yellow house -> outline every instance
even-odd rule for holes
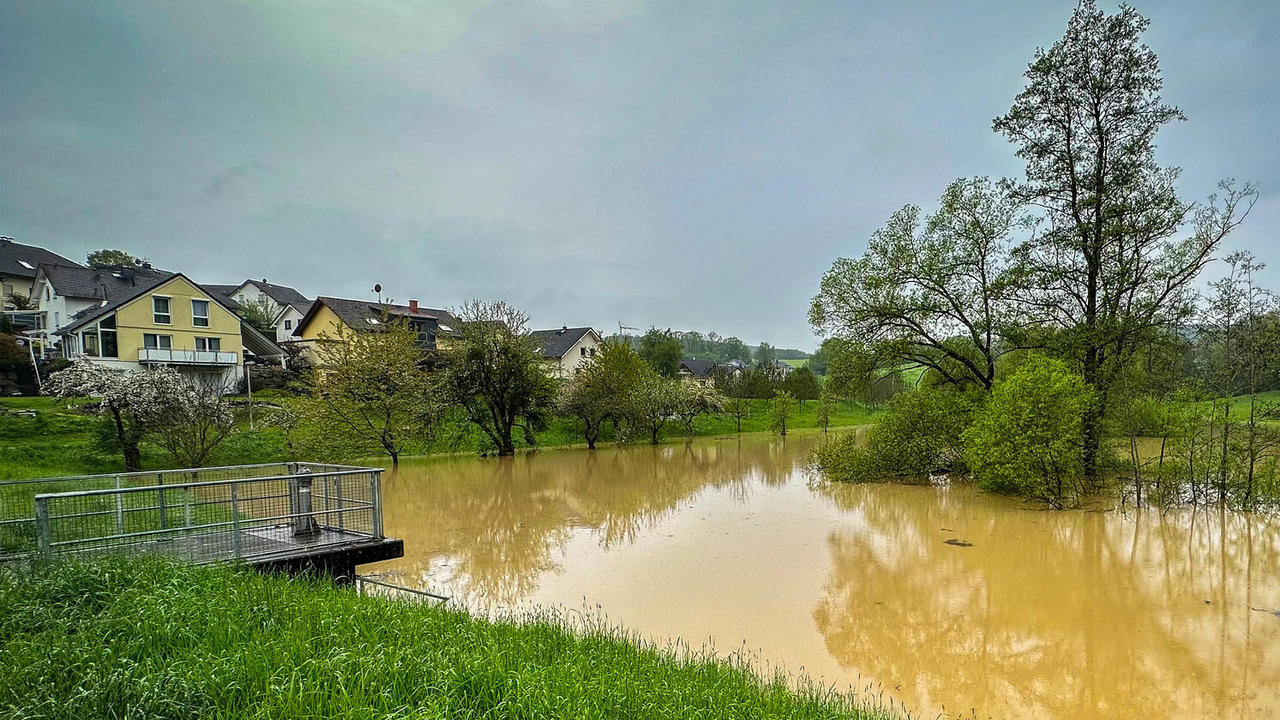
[[[174,273],[140,282],[135,292],[118,295],[115,299],[80,313],[71,324],[59,330],[71,357],[87,357],[98,363],[126,370],[140,370],[152,365],[168,365],[183,373],[230,387],[238,380],[243,364],[241,319],[214,294],[206,291],[181,273]]]
[[[419,345],[425,349],[436,350],[446,346],[449,338],[456,336],[459,321],[448,311],[423,307],[416,301],[401,305],[321,296],[317,298],[306,314],[298,323],[291,343],[302,348],[304,354],[312,364],[316,362],[315,348],[318,343],[336,341],[341,332],[377,331],[387,321],[404,320],[417,332]]]

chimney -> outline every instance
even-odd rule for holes
[[[563,334],[568,331],[567,330],[567,325],[563,325],[561,329],[559,330],[557,334]]]
[[[415,314],[419,312],[419,302],[415,299],[410,299],[409,302],[409,306],[410,312]]]

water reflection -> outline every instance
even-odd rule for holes
[[[1156,513],[1051,512],[1027,509],[1012,501],[978,495],[964,487],[946,489],[836,486],[822,491],[857,520],[856,528],[829,533],[830,578],[812,615],[830,653],[844,666],[875,677],[916,708],[999,709],[1009,717],[1126,717],[1173,712],[1192,717],[1270,717],[1280,709],[1280,621],[1261,610],[1275,607],[1280,566],[1280,532],[1273,521],[1218,511]],[[972,542],[971,548],[946,545],[949,537]]]
[[[768,437],[726,438],[657,447],[548,452],[498,460],[463,457],[407,462],[384,479],[386,531],[405,539],[407,558],[378,566],[417,586],[454,595],[476,609],[525,603],[592,607],[644,635],[758,650],[765,661],[843,685],[876,680],[889,695],[926,718],[942,712],[990,717],[1106,718],[1174,714],[1190,717],[1255,718],[1280,716],[1280,615],[1280,525],[1258,516],[1187,510],[1122,514],[1080,511],[1046,512],[964,487],[840,486],[811,483],[803,468],[819,436],[798,435],[783,441]]]
[[[575,530],[588,530],[603,549],[630,542],[674,511],[679,504],[704,489],[726,489],[744,503],[755,486],[776,486],[786,481],[813,440],[801,438],[747,442],[735,437],[712,442],[602,449],[594,452],[554,451],[487,460],[467,457],[407,461],[384,477],[384,525],[404,540],[410,557],[381,567],[406,574],[420,586],[442,587],[476,605],[510,605],[532,593],[541,575],[558,570],[555,554]]]

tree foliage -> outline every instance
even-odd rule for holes
[[[476,300],[467,304],[454,313],[461,320],[460,337],[451,341],[444,351],[443,386],[448,398],[463,409],[469,421],[481,429],[493,444],[499,456],[514,454],[513,431],[519,426],[526,441],[532,444],[535,440],[534,431],[544,427],[555,400],[554,384],[545,372],[536,342],[529,337],[527,315],[502,301],[486,302]]]
[[[98,269],[116,266],[132,265],[136,262],[146,262],[145,258],[138,257],[127,251],[119,249],[99,249],[88,253],[86,257],[86,263],[89,267]]]
[[[954,181],[943,194],[936,212],[922,220],[920,208],[909,204],[898,211],[873,235],[862,258],[840,258],[824,276],[810,310],[810,321],[818,332],[838,335],[855,345],[882,348],[892,365],[909,364],[931,368],[954,385],[976,384],[988,389],[994,381],[996,361],[1006,345],[1000,343],[1000,330],[1014,322],[1010,293],[1010,248],[1016,228],[1028,224],[1016,201],[986,178]]]
[[[1127,5],[1111,16],[1086,0],[1078,5],[1061,40],[1038,52],[1026,72],[1027,82],[1007,114],[994,120],[993,127],[1018,147],[1017,155],[1027,162],[1025,180],[1015,186],[1013,196],[1040,209],[1042,230],[1016,250],[1021,278],[1018,289],[1020,302],[1034,310],[1037,323],[1057,328],[1054,351],[1080,364],[1085,382],[1099,395],[1084,421],[1084,472],[1092,486],[1098,479],[1103,414],[1111,387],[1123,367],[1154,329],[1168,327],[1187,316],[1191,284],[1225,237],[1241,222],[1257,197],[1253,186],[1222,182],[1223,197],[1200,204],[1185,203],[1176,193],[1177,168],[1159,166],[1155,157],[1155,135],[1166,124],[1184,119],[1182,112],[1161,99],[1163,81],[1155,53],[1140,40],[1150,22]]]
[[[165,397],[166,389],[161,383],[146,377],[146,373],[113,369],[82,358],[74,361],[69,366],[50,375],[43,388],[45,393],[60,397],[78,397],[95,399],[97,404],[91,407],[97,414],[109,420],[117,443],[122,452],[126,472],[141,471],[141,458],[140,445]]]
[[[320,432],[313,436],[313,441],[337,443],[339,435],[344,437],[345,453],[360,454],[384,452],[391,457],[394,466],[409,442],[428,442],[435,432],[440,406],[437,389],[422,368],[423,352],[416,343],[416,334],[406,322],[385,318],[376,330],[353,331],[340,326],[335,337],[324,336],[316,346],[317,369],[314,373],[313,394],[302,415]]]
[[[885,414],[867,433],[865,439],[854,433],[849,433],[820,448],[817,454],[818,464],[829,477],[846,482],[877,482],[892,480],[927,482],[935,475],[964,470],[964,446],[963,435],[972,415],[974,402],[968,393],[946,388],[933,388],[902,393],[891,400]]]
[[[1088,406],[1095,401],[1092,388],[1064,362],[1047,358],[1037,358],[1028,362],[1012,375],[1000,381],[964,436],[967,461],[980,486],[991,491],[1034,497],[1058,508],[1073,502],[1086,488],[1078,482],[1083,477],[1084,447],[1083,422]]]
[[[235,416],[224,394],[231,389],[219,378],[182,375],[168,366],[160,366],[140,374],[140,381],[150,386],[150,395],[156,399],[151,405],[147,425],[150,430],[148,436],[167,451],[181,467],[199,467],[204,465],[213,451],[236,430]]]
[[[256,329],[271,338],[275,337],[274,323],[276,314],[272,301],[263,295],[256,299],[238,304],[237,313],[242,319],[248,322]]]
[[[579,366],[577,373],[561,386],[557,400],[557,408],[560,413],[576,419],[582,424],[584,436],[589,448],[594,449],[604,423],[612,420],[616,424],[622,423],[631,411],[632,396],[651,369],[629,345],[623,342],[613,340],[605,342],[597,354]]]
[[[675,377],[678,371],[683,352],[679,339],[669,330],[662,331],[651,327],[640,340],[639,354],[659,375],[669,378]]]
[[[772,431],[782,436],[786,436],[790,422],[795,412],[796,402],[789,391],[777,390],[770,406],[770,426]]]

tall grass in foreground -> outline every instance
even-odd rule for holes
[[[230,568],[191,568],[150,559],[108,559],[92,564],[65,563],[28,570],[0,570],[0,716],[28,718],[598,718],[886,718],[883,713],[861,709],[848,697],[810,684],[793,691],[782,677],[761,681],[746,667],[693,653],[659,649],[598,629],[571,629],[556,620],[532,618],[520,624],[485,621],[458,611],[356,594],[327,584],[268,577]]]

